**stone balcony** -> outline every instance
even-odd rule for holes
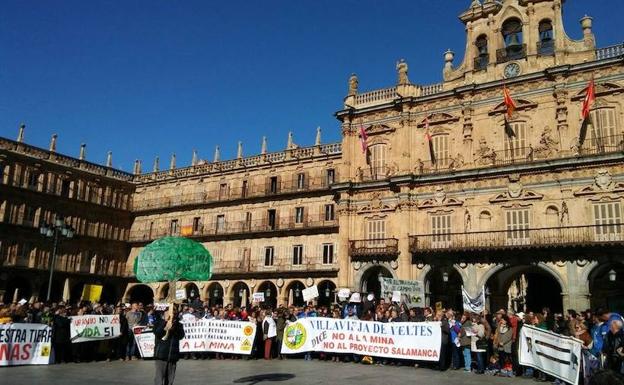
[[[228,221],[221,223],[201,224],[195,229],[189,229],[186,235],[179,229],[172,229],[168,226],[164,226],[143,230],[133,230],[130,234],[130,242],[139,243],[145,243],[166,236],[180,236],[180,235],[199,240],[218,240],[226,238],[248,238],[252,236],[260,236],[264,234],[271,236],[279,235],[281,233],[316,233],[333,232],[337,231],[338,225],[338,220],[327,220],[323,214],[322,216],[305,216],[304,218],[288,217],[278,218],[273,221],[271,221],[266,218],[258,220],[244,221]]]
[[[550,258],[577,258],[585,259],[593,255],[602,255],[619,252],[624,244],[624,224],[615,223],[613,224],[574,226],[546,228],[530,228],[514,230],[502,230],[414,235],[410,236],[410,251],[415,262],[424,263],[446,257],[471,261],[494,262],[510,256],[515,252],[530,251],[529,255],[533,258],[537,258],[541,254]]]
[[[399,254],[398,245],[398,239],[394,238],[385,238],[381,239],[374,239],[352,240],[349,241],[349,256],[351,257],[351,261],[368,262],[373,260],[380,261],[389,261],[396,260]]]
[[[335,274],[338,270],[337,257],[335,254],[331,260],[326,260],[321,256],[316,256],[308,258],[305,255],[301,264],[293,264],[292,259],[286,258],[274,257],[273,264],[267,266],[264,260],[251,260],[248,258],[243,258],[236,260],[223,260],[215,259],[213,269],[213,278],[218,279],[225,277],[236,276],[244,277],[245,276],[256,277],[266,275],[273,275],[277,273],[286,276],[296,276],[309,275],[315,273],[326,274],[331,272]]]

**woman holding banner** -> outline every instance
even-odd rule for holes
[[[155,343],[154,357],[155,359],[155,376],[154,385],[172,385],[174,381],[177,362],[180,358],[179,341],[184,338],[185,334],[182,324],[179,322],[177,305],[172,305],[166,314],[165,319],[159,318],[155,321],[154,329]]]

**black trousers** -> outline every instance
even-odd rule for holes
[[[169,362],[162,360],[154,359],[155,365],[155,372],[154,385],[173,385],[176,369],[176,362]]]

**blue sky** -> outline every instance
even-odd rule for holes
[[[403,1],[352,0],[184,1],[157,0],[91,1],[78,0],[48,1],[3,0],[0,12],[0,136],[15,138],[20,121],[27,124],[26,142],[47,148],[52,133],[59,133],[58,151],[77,157],[81,141],[87,143],[87,159],[104,164],[107,150],[113,150],[113,165],[130,172],[134,159],[142,159],[144,171],[150,169],[155,156],[161,156],[161,167],[167,167],[171,153],[176,152],[178,167],[189,164],[193,149],[197,149],[201,158],[212,160],[215,145],[221,145],[222,159],[235,157],[237,141],[243,141],[244,155],[259,153],[262,135],[268,136],[269,152],[285,148],[288,130],[294,132],[295,144],[312,145],[317,125],[323,128],[323,142],[340,141],[339,124],[332,114],[341,108],[349,74],[354,71],[359,77],[361,90],[392,86],[396,79],[395,62],[402,57],[408,61],[410,81],[420,84],[440,82],[444,51],[449,47],[457,53],[456,62],[462,58],[465,41],[463,26],[456,16],[470,5],[471,0]],[[624,0],[578,0],[565,2],[564,14],[566,29],[571,38],[580,38],[582,34],[578,20],[586,13],[594,17],[594,30],[600,47],[624,42],[615,15],[624,15]]]

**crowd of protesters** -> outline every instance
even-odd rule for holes
[[[406,304],[389,303],[382,299],[376,300],[369,298],[357,303],[345,302],[330,306],[279,306],[275,309],[259,306],[236,307],[232,306],[210,306],[196,298],[182,305],[178,316],[182,324],[204,318],[255,322],[257,327],[251,355],[228,355],[220,353],[187,353],[182,356],[188,359],[287,359],[279,353],[286,324],[307,317],[324,317],[384,322],[412,322],[437,321],[441,323],[442,343],[439,362],[433,364],[402,359],[382,358],[352,354],[318,353],[307,353],[302,356],[304,360],[313,360],[399,366],[427,367],[438,370],[461,370],[467,373],[512,377],[519,376],[545,382],[563,383],[538,370],[519,365],[517,353],[520,330],[525,324],[560,334],[575,337],[583,342],[582,382],[588,384],[590,377],[607,372],[615,377],[624,375],[624,339],[623,320],[620,315],[602,310],[578,312],[569,309],[565,314],[554,314],[546,307],[540,312],[515,313],[510,310],[501,309],[492,314],[487,312],[479,314],[456,311],[452,309],[410,308]],[[155,310],[153,306],[139,303],[113,305],[84,303],[74,306],[62,302],[53,304],[35,303],[0,305],[0,323],[43,323],[53,327],[53,358],[55,363],[70,362],[87,362],[97,360],[131,360],[140,358],[132,333],[135,326],[152,326],[162,317],[162,313]],[[120,314],[121,337],[115,339],[71,344],[70,338],[70,316],[87,314]]]

